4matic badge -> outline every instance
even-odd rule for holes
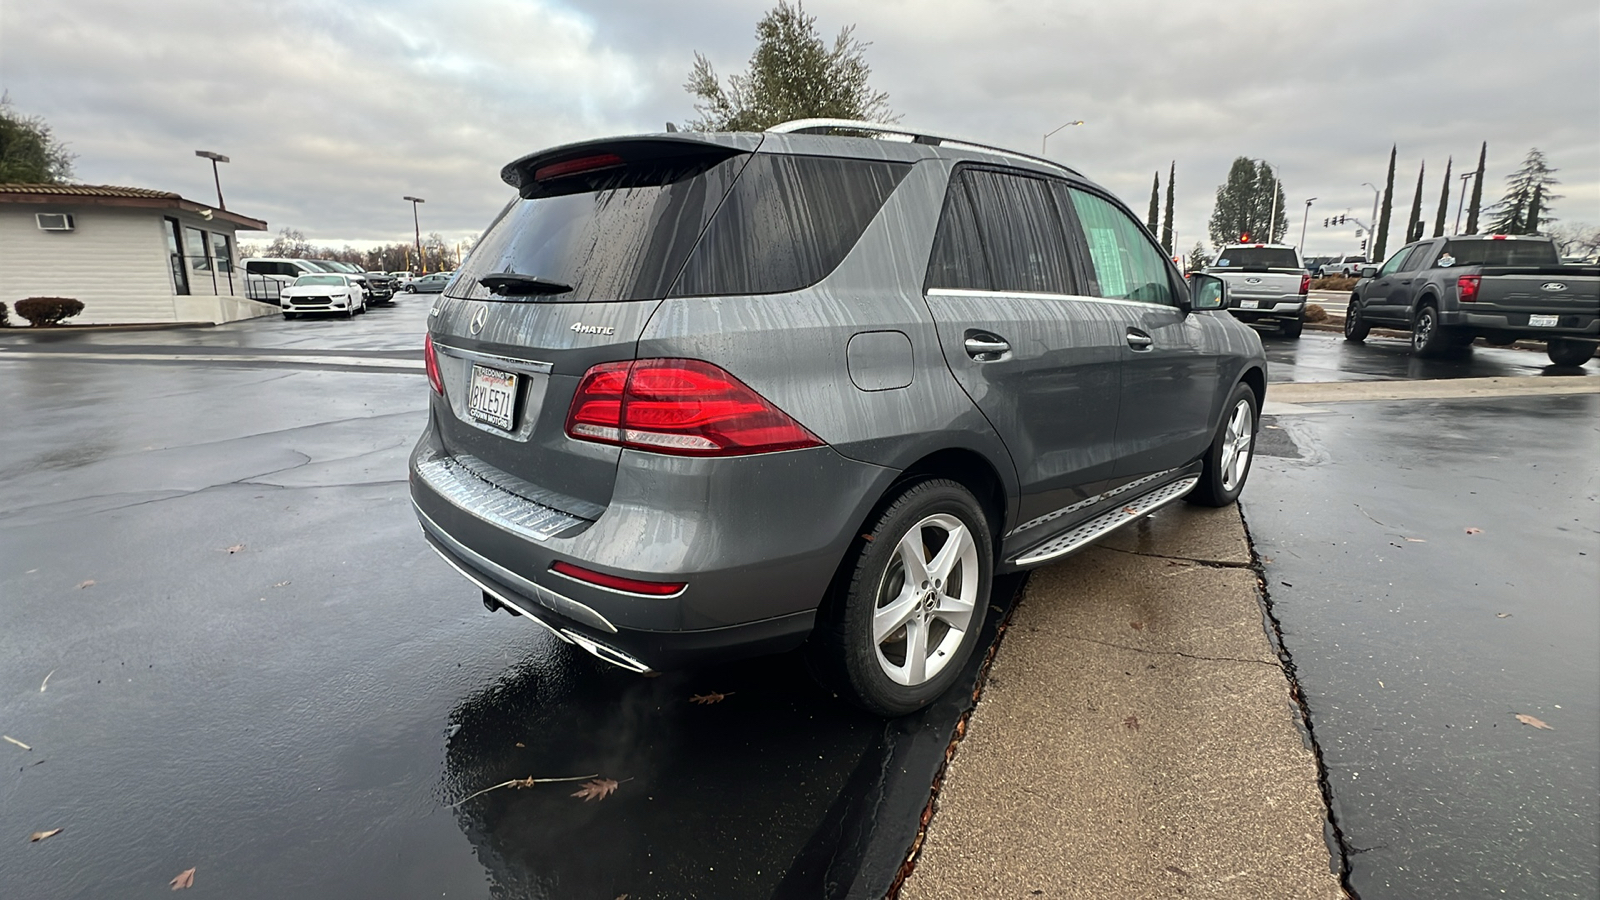
[[[586,325],[579,322],[569,326],[574,333],[581,334],[589,334],[611,336],[615,334],[615,328],[610,326]]]

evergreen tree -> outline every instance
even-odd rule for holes
[[[1283,236],[1288,226],[1281,186],[1272,168],[1264,162],[1259,165],[1249,158],[1239,157],[1231,165],[1226,182],[1218,188],[1214,210],[1207,230],[1212,243],[1219,246],[1242,241],[1247,234],[1251,242],[1274,242]]]
[[[1437,211],[1433,237],[1439,237],[1444,235],[1448,207],[1450,182],[1453,164],[1453,156],[1447,159],[1447,167],[1443,180],[1439,204]]]
[[[1161,232],[1161,243],[1169,256],[1174,255],[1174,199],[1175,161],[1173,161],[1169,170],[1169,178],[1167,184],[1164,221]]]
[[[873,91],[868,84],[871,69],[864,56],[867,45],[853,37],[854,25],[841,29],[830,49],[816,31],[816,17],[805,14],[802,4],[781,0],[757,24],[758,45],[744,74],[731,76],[725,89],[708,59],[697,51],[685,90],[698,99],[694,106],[700,117],[687,124],[691,131],[759,131],[785,121],[814,117],[893,122],[896,118],[887,105],[888,94]]]
[[[63,184],[72,176],[72,163],[75,158],[54,135],[50,127],[41,117],[21,115],[15,111],[8,96],[0,94],[0,183],[43,184]]]
[[[1384,190],[1382,197],[1381,210],[1374,239],[1374,260],[1380,264],[1386,257],[1387,239],[1391,224],[1393,192],[1397,147],[1392,146]]]
[[[1425,160],[1419,168],[1419,174],[1413,203],[1408,221],[1406,235],[1406,243],[1418,240],[1422,232],[1422,198],[1425,168]]]
[[[1158,234],[1159,225],[1159,194],[1160,190],[1159,171],[1155,173],[1150,197],[1147,218],[1147,226],[1152,235]]]
[[[1528,153],[1519,169],[1506,178],[1507,188],[1503,198],[1488,210],[1492,219],[1486,230],[1492,233],[1507,234],[1537,233],[1555,220],[1548,215],[1551,202],[1562,198],[1549,189],[1560,182],[1553,176],[1557,170],[1549,167],[1542,151],[1534,147]],[[1539,196],[1538,207],[1532,205],[1536,192]]]
[[[1197,241],[1187,258],[1187,270],[1191,272],[1202,270],[1208,266],[1210,258],[1203,244]]]
[[[1482,186],[1485,175],[1486,155],[1486,140],[1481,146],[1479,159],[1474,181],[1465,233],[1470,234],[1477,234],[1482,197]]]

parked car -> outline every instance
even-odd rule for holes
[[[1562,265],[1555,244],[1548,236],[1462,235],[1420,241],[1402,247],[1380,267],[1367,267],[1352,292],[1343,329],[1347,340],[1363,342],[1374,325],[1409,328],[1414,351],[1420,356],[1435,356],[1470,345],[1478,336],[1496,344],[1508,344],[1522,337],[1545,340],[1549,358],[1555,365],[1579,366],[1594,356],[1600,337],[1600,266]]]
[[[284,289],[279,302],[285,319],[294,319],[300,315],[316,312],[340,313],[348,318],[366,311],[365,293],[361,284],[349,274],[325,272],[303,275],[296,279],[291,287]]]
[[[598,140],[540,151],[507,165],[501,175],[520,195],[498,215],[431,315],[423,350],[431,389],[429,420],[409,462],[413,501],[428,542],[482,593],[485,605],[529,618],[594,656],[636,672],[805,645],[819,679],[864,708],[890,716],[923,707],[951,685],[978,641],[994,573],[1044,565],[1180,497],[1213,507],[1234,503],[1248,475],[1267,369],[1258,335],[1222,312],[1228,287],[1213,275],[1182,277],[1150,234],[1116,197],[1073,171],[1045,160],[923,134],[914,142],[804,132],[838,126],[811,119],[758,134],[664,134]],[[891,126],[855,122],[850,131],[905,135]]]
[[[407,292],[424,293],[435,293],[442,292],[454,274],[441,272],[420,276],[415,278],[404,287]]]
[[[1324,263],[1315,271],[1318,277],[1330,277],[1334,276],[1351,277],[1358,275],[1363,268],[1370,264],[1364,255],[1347,255],[1342,257],[1335,257]]]
[[[407,271],[397,271],[388,273],[398,287],[402,288],[413,280],[414,274]]]
[[[1323,267],[1329,263],[1341,258],[1334,256],[1314,256],[1312,257],[1305,257],[1302,261],[1305,269],[1315,277],[1319,278],[1324,277],[1323,272]]]
[[[278,302],[283,289],[289,287],[300,275],[321,273],[327,271],[323,266],[301,258],[247,258],[242,260],[246,295],[250,299]]]
[[[377,303],[386,302],[392,299],[394,291],[392,282],[388,281],[386,273],[375,273],[383,279],[374,279],[359,267],[342,261],[322,259],[307,260],[320,266],[325,270],[348,275],[361,286],[366,303]]]
[[[1297,339],[1301,336],[1310,278],[1293,246],[1268,244],[1232,244],[1222,249],[1207,272],[1220,277],[1230,285],[1230,312],[1241,321],[1252,324],[1263,323],[1275,326],[1285,338]]]

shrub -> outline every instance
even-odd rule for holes
[[[1310,285],[1310,289],[1325,291],[1347,291],[1352,290],[1359,279],[1353,277],[1331,276],[1318,279],[1314,279]]]
[[[1309,304],[1306,306],[1304,319],[1308,322],[1317,323],[1323,322],[1328,319],[1328,315],[1325,309],[1317,304]]]
[[[0,302],[0,327],[9,327],[9,322],[7,304]]]
[[[32,297],[16,302],[14,311],[23,318],[28,320],[33,327],[44,327],[57,325],[69,318],[80,314],[84,308],[83,303],[75,299],[54,297]]]

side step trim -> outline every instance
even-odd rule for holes
[[[1199,480],[1199,476],[1189,476],[1134,499],[1123,505],[1110,510],[1044,542],[1011,561],[1017,565],[1033,565],[1059,558],[1080,549],[1105,535],[1162,507],[1185,496],[1195,487]]]

